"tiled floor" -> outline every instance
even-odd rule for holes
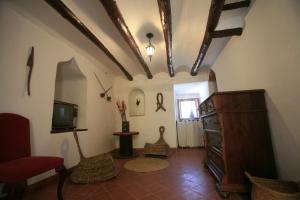
[[[148,173],[137,173],[128,171],[122,167],[127,160],[116,160],[117,165],[119,166],[120,172],[118,177],[109,181],[100,183],[83,185],[73,184],[68,181],[67,180],[64,189],[64,196],[65,200],[221,200],[215,189],[214,181],[208,172],[203,166],[202,161],[204,154],[204,150],[198,149],[187,149],[183,150],[176,150],[168,159],[170,164],[168,168],[160,171]],[[46,186],[37,190],[26,193],[25,198],[27,200],[48,200],[56,199],[56,182],[52,181]]]

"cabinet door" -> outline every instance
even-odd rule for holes
[[[215,130],[220,130],[220,124],[218,119],[218,115],[212,115],[210,116],[204,117],[203,119],[204,129]]]
[[[211,147],[211,146],[215,148],[220,152],[222,151],[222,138],[221,134],[216,132],[212,132],[206,131],[207,137],[207,146],[210,147]]]

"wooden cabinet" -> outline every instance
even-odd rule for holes
[[[244,192],[248,190],[247,185],[248,181],[243,172],[247,171],[254,175],[263,177],[276,178],[276,170],[272,147],[267,113],[264,96],[264,90],[247,90],[249,91],[219,92],[213,94],[200,105],[200,111],[205,133],[205,138],[206,158],[205,163],[212,175],[216,178],[218,189],[223,192]]]

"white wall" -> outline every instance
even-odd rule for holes
[[[164,136],[165,139],[171,147],[177,147],[176,126],[175,119],[174,96],[173,85],[180,83],[199,82],[208,80],[208,73],[204,72],[195,77],[191,77],[189,73],[185,72],[181,72],[171,79],[167,73],[159,73],[152,79],[148,79],[142,75],[135,76],[133,81],[130,82],[124,79],[116,78],[114,82],[114,93],[115,99],[125,100],[125,101],[128,106],[128,99],[130,91],[135,88],[138,88],[144,91],[145,95],[145,116],[140,116],[130,117],[127,111],[127,120],[130,121],[130,130],[135,131],[139,131],[139,135],[134,137],[134,148],[142,148],[146,142],[154,143],[159,137],[159,133],[158,129],[162,124],[166,128]],[[167,111],[165,112],[161,110],[155,113],[156,107],[156,96],[158,92],[162,92],[164,99],[164,106]],[[116,119],[115,131],[121,131],[121,118],[115,105]],[[116,144],[118,143],[117,137],[115,138]]]
[[[300,81],[299,77],[300,73],[300,43],[299,39],[300,33],[300,0],[256,0],[246,18],[246,26],[241,37],[233,37],[229,42],[221,54],[213,67],[216,75],[219,91],[254,89],[261,88],[266,89],[266,99],[268,110],[276,159],[281,178],[300,180],[300,158],[299,154],[300,146],[300,128],[299,124],[300,114]]]
[[[67,61],[74,57],[80,68],[87,78],[87,124],[88,132],[79,133],[80,140],[83,151],[86,156],[90,156],[100,153],[106,152],[112,149],[113,145],[112,133],[114,129],[114,121],[112,105],[99,97],[100,87],[96,81],[93,73],[96,72],[106,86],[111,84],[112,77],[108,77],[99,70],[102,67],[100,63],[91,62],[64,42],[54,37],[7,6],[6,2],[0,2],[0,41],[0,91],[1,95],[0,112],[7,112],[16,113],[25,116],[30,120],[31,136],[31,147],[33,155],[42,155],[63,156],[67,167],[74,166],[79,160],[79,158],[72,133],[50,134],[54,95],[56,68],[59,61]],[[35,47],[35,55],[34,66],[32,75],[31,88],[32,95],[29,97],[26,93],[26,87],[27,69],[26,64],[31,45]],[[39,177],[41,178],[49,175],[48,173]]]

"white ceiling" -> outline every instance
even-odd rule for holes
[[[159,72],[167,72],[167,62],[165,45],[158,7],[157,0],[116,0],[118,6],[128,27],[137,43],[143,56],[149,67],[153,75]],[[211,0],[171,0],[173,44],[173,64],[176,72],[183,71],[190,72],[197,56],[204,36]],[[99,0],[62,0],[77,16],[97,37],[127,70],[131,75],[144,74],[142,67],[125,41],[112,22]],[[52,8],[43,1],[31,0],[11,0],[12,5],[25,16],[38,23],[48,30],[63,38],[82,51],[105,65],[107,70],[116,75],[122,75],[122,73],[112,61],[100,50],[64,19]],[[223,11],[217,30],[221,29],[244,26],[244,19],[247,9],[239,9],[232,11]],[[202,66],[208,68],[212,65],[223,48],[226,44],[229,38],[223,38],[221,39],[214,39],[209,49]],[[153,42],[156,50],[151,63],[146,55],[145,48],[148,41],[145,34],[151,31],[154,35]],[[226,0],[225,2],[234,2],[234,0]]]

